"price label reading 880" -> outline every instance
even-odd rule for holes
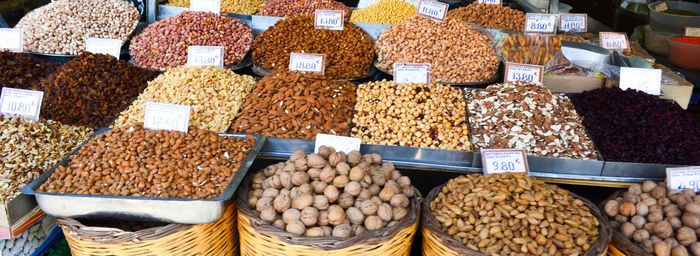
[[[554,34],[556,31],[555,23],[556,25],[556,15],[548,14],[542,14],[528,13],[526,16],[526,21],[525,32],[532,33],[537,33]]]
[[[5,116],[20,116],[28,118],[38,122],[43,96],[43,91],[38,91],[28,90],[9,88],[3,87],[1,92],[0,101],[0,113]]]
[[[291,53],[290,55],[289,70],[294,71],[298,71],[318,73],[323,75],[325,71],[325,54],[298,53]]]
[[[667,186],[667,190],[678,189],[682,190],[685,189],[691,189],[696,192],[700,191],[700,166],[694,166],[690,167],[666,168]]]

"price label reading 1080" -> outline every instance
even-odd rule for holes
[[[447,10],[449,6],[448,4],[430,0],[421,0],[418,7],[417,11],[417,15],[426,18],[432,19],[440,22],[444,22],[446,18]]]
[[[684,189],[691,189],[696,192],[700,191],[700,166],[693,166],[691,167],[685,167],[667,168],[666,170],[667,186],[668,190],[677,189],[683,190]]]
[[[18,89],[3,87],[1,91],[0,100],[0,113],[5,116],[20,116],[29,118],[35,121],[39,120],[41,106],[43,98],[43,92],[30,90]]]

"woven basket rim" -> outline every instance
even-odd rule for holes
[[[654,254],[648,252],[642,248],[635,242],[629,239],[616,229],[612,229],[612,236],[611,243],[620,251],[628,255],[643,256],[653,256]],[[624,190],[616,190],[611,196],[604,200],[600,202],[599,207],[600,209],[604,209],[605,204],[609,201],[614,199],[624,193]],[[605,214],[606,219],[610,220],[610,217]]]
[[[423,219],[422,224],[428,230],[426,231],[433,233],[448,248],[462,255],[479,256],[488,256],[485,253],[475,250],[469,248],[451,236],[448,235],[439,228],[439,224],[437,220],[430,210],[430,204],[437,196],[437,195],[449,181],[441,185],[432,189],[426,197],[423,203],[422,212]],[[603,216],[597,206],[588,200],[569,191],[570,196],[583,201],[585,206],[589,207],[590,211],[599,221],[598,229],[599,233],[599,238],[582,256],[596,256],[603,255],[606,253],[608,245],[611,239],[611,228],[609,223],[607,217]]]
[[[254,212],[248,205],[248,196],[250,193],[250,185],[255,174],[248,176],[239,189],[238,198],[238,212],[250,220],[250,225],[257,232],[263,235],[274,237],[288,244],[303,246],[308,246],[325,250],[335,250],[349,247],[358,244],[378,244],[389,240],[402,230],[409,228],[418,221],[420,214],[420,210],[422,199],[420,192],[411,185],[415,192],[415,196],[410,200],[408,212],[407,216],[400,221],[396,225],[373,231],[368,231],[356,236],[348,238],[322,237],[310,237],[295,235],[280,229],[273,225],[266,223],[258,216]]]

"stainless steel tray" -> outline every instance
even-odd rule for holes
[[[47,214],[58,217],[83,218],[113,218],[130,220],[151,221],[190,224],[204,224],[213,222],[219,219],[224,212],[228,200],[231,199],[265,142],[266,138],[261,135],[253,134],[256,141],[224,192],[218,197],[206,199],[158,198],[122,196],[64,194],[38,192],[37,190],[50,176],[58,166],[67,164],[71,156],[77,153],[84,144],[82,144],[56,165],[23,188],[22,193],[35,196],[40,208]],[[223,136],[227,136],[239,138],[244,138],[246,134],[219,134]],[[112,129],[106,128],[100,130],[91,137],[89,141],[98,135]]]

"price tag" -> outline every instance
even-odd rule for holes
[[[3,87],[1,91],[0,100],[0,113],[4,116],[20,116],[28,118],[34,121],[38,121],[40,116],[40,111],[44,92],[30,90],[18,89]]]
[[[666,1],[664,1],[659,4],[655,6],[655,10],[659,12],[663,12],[669,10],[668,5]]]
[[[95,38],[91,37],[86,39],[86,46],[85,50],[92,53],[99,54],[106,54],[111,55],[118,59],[120,58],[121,49],[122,45],[122,41],[117,39],[113,39]]]
[[[156,130],[172,130],[187,133],[189,124],[190,112],[190,106],[163,103],[153,102],[146,102],[144,124],[144,128]]]
[[[619,86],[621,90],[632,89],[642,91],[648,94],[657,95],[661,95],[661,86],[662,70],[658,69],[635,68],[627,67],[621,67],[620,72],[620,82]]]
[[[304,53],[296,53],[294,52],[290,54],[289,70],[294,71],[298,71],[318,73],[323,75],[325,71],[325,62],[326,54]]]
[[[482,163],[484,175],[488,175],[498,173],[522,173],[526,175],[529,175],[529,170],[525,151],[517,149],[482,149],[481,151]]]
[[[535,65],[524,64],[512,63],[506,63],[505,76],[505,82],[509,83],[517,81],[523,81],[537,83],[542,83],[543,66]]]
[[[587,32],[587,14],[560,14],[559,31],[570,32]]]
[[[552,34],[556,33],[556,15],[551,14],[547,14],[527,13],[526,18],[525,33],[537,33]]]
[[[698,37],[700,37],[700,27],[686,27],[685,30],[685,36]]]
[[[444,22],[446,18],[447,10],[449,6],[448,4],[430,0],[421,0],[418,7],[417,11],[417,15],[426,18],[432,19],[440,22]]]
[[[408,3],[416,7],[418,7],[420,3],[420,0],[403,0],[403,1]],[[358,9],[360,8],[358,5]]]
[[[224,64],[224,46],[188,46],[187,65],[188,67],[203,66],[215,66],[219,68],[223,68]]]
[[[501,0],[478,0],[478,3],[485,4],[490,4],[501,5]]]
[[[344,30],[344,11],[340,10],[324,10],[318,9],[315,11],[315,15],[314,24],[316,29],[339,30]]]
[[[190,0],[190,10],[193,11],[212,12],[216,14],[220,14],[221,1],[219,0]]]
[[[23,51],[23,30],[19,29],[0,28],[0,50],[6,50],[15,52],[19,52]]]
[[[316,134],[314,153],[318,153],[319,148],[322,146],[327,146],[332,147],[338,152],[345,152],[346,154],[354,150],[360,151],[361,139],[354,137],[341,136],[326,134],[320,134]]]
[[[393,71],[394,81],[396,84],[405,83],[411,83],[430,84],[430,77],[431,63],[393,63]]]
[[[627,37],[625,33],[607,32],[600,32],[599,34],[601,46],[602,47],[609,50],[624,50],[629,49],[629,45]]]
[[[700,191],[700,166],[694,166],[690,167],[684,167],[666,168],[667,186],[667,190],[678,189],[682,190],[685,189],[691,189],[696,192]]]

